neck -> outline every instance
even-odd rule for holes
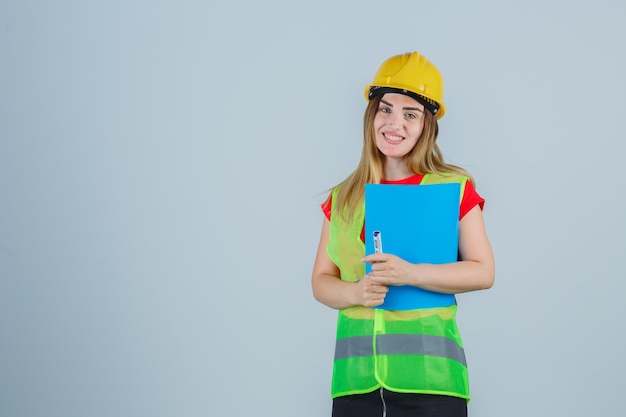
[[[384,165],[384,176],[385,180],[391,181],[400,180],[408,177],[414,174],[409,170],[403,158],[399,160],[390,158],[386,158]]]

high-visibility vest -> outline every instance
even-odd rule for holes
[[[361,306],[352,307],[338,311],[337,334],[332,383],[332,397],[370,392],[382,386],[390,391],[447,395],[469,399],[468,373],[462,341],[456,323],[456,304],[451,306],[399,311],[378,309]],[[327,251],[330,258],[339,268],[342,280],[353,282],[360,280],[365,275],[365,264],[360,261],[365,253],[365,247],[360,237],[364,219],[363,204],[354,215],[350,223],[344,222],[338,214],[339,207],[333,205],[331,210],[330,235]],[[464,176],[426,174],[420,184],[432,184],[456,182],[461,184],[461,199],[468,178]],[[332,201],[336,201],[338,187],[334,188]]]

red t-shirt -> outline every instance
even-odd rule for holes
[[[477,193],[471,181],[467,181],[466,185],[465,185],[463,197],[460,204],[460,219],[478,204],[482,210],[483,209],[485,200]],[[380,184],[397,184],[416,185],[420,184],[425,174],[415,174],[415,175],[401,180],[391,181],[382,180]],[[332,204],[332,193],[323,204],[320,205],[327,219],[330,221]],[[361,240],[364,241],[364,230],[361,231]]]

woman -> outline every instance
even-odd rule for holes
[[[374,308],[384,303],[389,286],[413,286],[432,291],[451,294],[490,288],[494,280],[494,262],[482,215],[484,200],[475,190],[470,175],[460,167],[445,163],[436,142],[438,131],[437,121],[445,114],[442,78],[437,68],[418,52],[392,56],[382,64],[365,93],[368,104],[364,117],[364,143],[360,162],[355,171],[335,188],[322,207],[325,214],[320,241],[312,274],[312,286],[315,299],[338,311],[337,338],[332,384],[333,416],[466,416],[469,393],[466,363],[461,340],[456,324],[456,305],[397,311]],[[392,254],[380,253],[364,256],[364,187],[366,183],[398,184],[433,184],[455,182],[460,183],[459,261],[446,264],[412,264]],[[371,263],[371,273],[365,274],[365,263]]]

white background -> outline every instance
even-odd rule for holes
[[[624,222],[623,121],[626,106],[625,7],[621,1],[328,1],[92,1],[1,1],[0,8],[0,416],[330,416],[330,384],[336,313],[316,302],[310,292],[310,274],[323,217],[319,207],[329,189],[354,170],[360,154],[364,88],[384,58],[417,49],[440,68],[446,84],[447,115],[441,120],[439,141],[447,160],[470,169],[487,201],[484,212],[497,263],[496,285],[492,290],[459,296],[459,322],[466,346],[472,387],[471,416],[494,417],[621,415],[624,371]]]

